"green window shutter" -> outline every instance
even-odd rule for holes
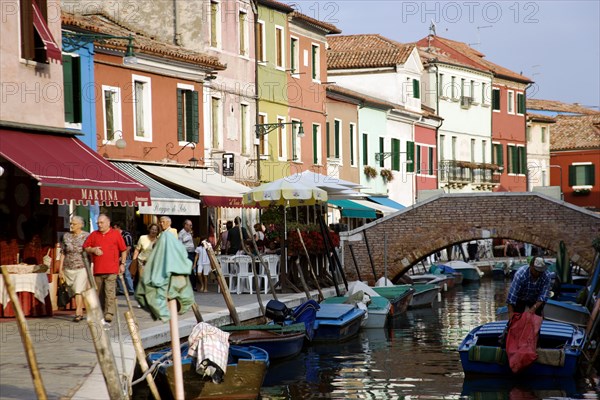
[[[80,57],[74,57],[72,60],[72,82],[73,86],[72,94],[73,106],[74,122],[78,123],[82,122],[82,107],[81,84],[81,68]]]
[[[414,172],[415,165],[414,154],[415,149],[414,148],[414,142],[410,141],[408,141],[406,145],[407,160],[407,164],[406,171],[409,172]]]
[[[517,94],[517,112],[520,114],[525,114],[525,98],[524,94],[518,93]]]
[[[312,79],[316,79],[317,75],[317,69],[316,60],[317,50],[316,46],[312,46]]]
[[[329,157],[330,157],[330,123],[328,122],[326,122],[326,156]]]
[[[418,145],[416,147],[416,171],[417,173],[421,173],[421,147],[422,146]]]
[[[518,147],[519,152],[520,170],[519,172],[522,174],[527,174],[527,159],[525,149],[524,147]]]
[[[496,161],[497,165],[504,167],[503,153],[503,149],[502,144],[495,145],[496,147]]]
[[[434,151],[433,147],[429,147],[428,152],[428,173],[429,175],[433,175],[434,165]]]
[[[340,145],[340,121],[335,120],[337,121],[334,121],[334,157],[339,159],[340,155],[339,149]]]
[[[415,99],[419,99],[420,97],[420,81],[416,79],[413,79],[413,96]]]
[[[69,55],[63,55],[62,59],[63,61],[63,69],[64,91],[65,120],[67,122],[75,122],[74,108],[73,89],[73,69],[72,64],[73,58]]]
[[[495,110],[500,110],[500,91],[498,90],[492,90],[492,109]]]
[[[586,167],[587,171],[586,176],[586,185],[590,185],[594,186],[595,184],[595,172],[594,165],[587,165]]]
[[[318,164],[318,145],[317,141],[318,137],[318,129],[316,125],[313,125],[313,164]]]
[[[385,158],[383,153],[385,152],[384,143],[384,138],[379,137],[379,152],[380,154],[379,165],[382,169],[384,166]]]
[[[199,95],[198,91],[192,91],[191,93],[192,97],[191,101],[192,105],[191,120],[191,130],[189,138],[191,142],[198,143],[199,141]]]
[[[400,171],[400,140],[396,139],[392,139],[392,170],[396,171]]]
[[[354,157],[354,145],[355,147],[354,140],[354,125],[350,125],[349,134],[349,138],[350,158],[350,164],[353,165],[354,165],[355,162]]]
[[[577,184],[576,176],[577,168],[576,166],[570,165],[569,168],[569,186],[576,186]]]
[[[177,129],[178,141],[184,141],[184,123],[183,118],[184,114],[183,93],[183,89],[177,89]]]
[[[362,139],[363,166],[369,165],[368,158],[368,135],[364,133],[363,132]]]
[[[511,154],[512,162],[510,168],[512,173],[517,173],[519,172],[518,165],[519,156],[518,154],[518,150],[516,146],[512,146],[511,149]]]

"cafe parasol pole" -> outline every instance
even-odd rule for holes
[[[5,267],[0,267],[4,280],[4,284],[11,300],[17,321],[17,325],[22,339],[34,385],[34,388],[38,399],[45,400],[47,399],[47,395],[38,366],[36,357],[26,320],[18,298],[16,292],[10,279],[10,275]]]

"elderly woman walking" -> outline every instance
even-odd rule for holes
[[[145,264],[152,251],[154,245],[158,237],[160,230],[159,226],[155,223],[151,223],[148,227],[148,234],[140,236],[140,237],[134,251],[133,256],[133,260],[137,260],[137,274],[134,278],[136,282],[140,280],[142,276]]]
[[[83,303],[82,292],[87,289],[89,285],[89,281],[83,257],[88,257],[83,252],[83,244],[89,233],[82,230],[85,222],[81,216],[72,216],[70,223],[70,231],[63,236],[62,242],[59,274],[59,278],[64,280],[67,284],[70,295],[75,296],[76,308],[76,314],[73,320],[75,322],[80,322],[83,318]]]

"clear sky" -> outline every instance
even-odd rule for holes
[[[599,110],[600,100],[600,0],[572,1],[426,1],[374,0],[297,0],[285,2],[308,16],[336,25],[345,34],[377,33],[403,43],[413,42],[427,36],[432,20],[435,24],[437,36],[467,43],[486,55],[486,59],[529,77],[536,83],[528,92],[529,97],[575,103]]]

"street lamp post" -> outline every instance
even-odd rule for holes
[[[298,130],[297,137],[300,138],[304,137],[304,132],[303,125],[302,121],[293,121],[289,122],[279,122],[275,123],[255,124],[255,135],[257,140],[278,128],[282,128],[286,125],[290,125],[293,127],[298,126]],[[257,181],[260,182],[260,143],[256,143],[256,169]]]
[[[187,142],[187,143],[183,145],[181,149],[174,153],[171,153],[169,150],[176,146],[171,142],[168,142],[166,146],[166,151],[168,155],[168,158],[172,159],[172,158],[176,156],[183,151],[186,147],[190,147],[192,150],[192,156],[188,161],[193,170],[194,169],[196,168],[199,160],[195,157],[195,153],[196,143],[192,142]]]

